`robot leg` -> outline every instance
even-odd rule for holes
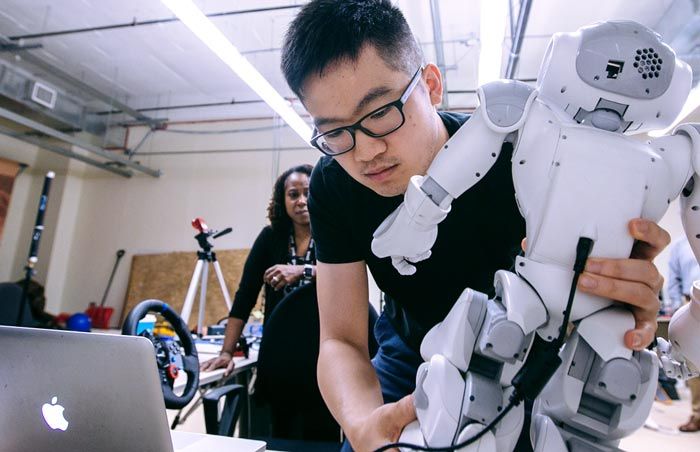
[[[504,391],[498,382],[472,372],[467,372],[466,377],[444,357],[440,355],[434,355],[429,363],[425,363],[419,368],[414,396],[418,420],[406,427],[402,433],[400,441],[425,446],[444,447],[461,442],[472,437],[485,427],[507,404],[511,393],[511,388]],[[494,431],[488,431],[478,441],[457,450],[473,452],[496,452],[512,450],[521,431],[524,418],[524,408],[519,406],[510,411],[499,423]]]
[[[562,364],[538,397],[533,408],[533,421],[531,425],[531,435],[536,452],[589,451],[616,451],[619,439],[633,432],[644,424],[652,405],[658,377],[658,362],[655,355],[649,351],[633,352],[618,346],[624,331],[633,327],[634,321],[631,312],[616,306],[612,306],[583,319],[568,340],[561,354]]]
[[[484,294],[468,289],[464,291],[444,320],[428,332],[421,346],[421,353],[426,362],[419,368],[415,396],[416,409],[424,443],[431,446],[445,446],[472,436],[468,432],[477,432],[494,419],[507,406],[512,390],[509,386],[511,378],[523,364],[534,335],[534,329],[546,321],[546,313],[537,295],[523,280],[513,273],[499,272],[496,276],[496,298],[491,300]],[[485,451],[492,441],[498,451],[511,451],[517,441],[524,418],[523,406],[511,410],[491,432],[487,433],[474,445]],[[507,311],[506,307],[518,305],[529,310],[528,315]],[[535,320],[531,312],[539,312],[539,320]],[[528,327],[523,328],[523,317]]]

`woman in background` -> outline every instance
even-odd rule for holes
[[[219,356],[201,364],[200,370],[207,371],[226,367],[224,376],[228,376],[234,369],[233,353],[244,326],[255,304],[262,284],[265,290],[265,318],[269,316],[282,298],[291,291],[314,280],[316,273],[316,261],[313,241],[311,234],[307,204],[310,177],[312,169],[312,165],[300,165],[291,168],[282,173],[274,184],[273,193],[268,208],[268,218],[271,224],[263,228],[254,243],[245,263],[240,283],[233,302],[226,327],[223,347]]]

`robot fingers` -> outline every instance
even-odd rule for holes
[[[431,255],[432,254],[431,249],[427,251],[419,254],[418,255],[409,257],[405,257],[405,260],[409,262],[414,263],[422,261],[428,259]]]
[[[392,256],[392,264],[399,274],[405,276],[409,276],[415,274],[416,270],[416,266],[412,265],[403,257]]]

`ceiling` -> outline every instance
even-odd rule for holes
[[[97,100],[54,74],[62,73],[149,117],[177,121],[271,117],[272,110],[180,22],[173,19],[172,13],[158,0],[0,0],[0,35],[21,46],[40,46],[29,50],[0,52],[0,58],[81,97],[96,111],[108,112],[117,110],[108,100]],[[585,1],[533,0],[515,78],[531,80],[536,77],[540,61],[551,34],[558,31],[570,31],[592,22],[611,19],[635,20],[656,29],[669,40],[674,39],[695,16],[697,0],[589,0]],[[194,0],[206,14],[231,13],[210,18],[215,24],[284,97],[293,98],[279,70],[280,47],[286,28],[304,1],[266,0]],[[474,108],[479,58],[480,0],[438,0],[442,41],[438,43],[444,51],[449,108],[458,109]],[[427,61],[435,61],[435,43],[430,0],[394,0],[404,13],[425,52]],[[504,69],[511,42],[509,29],[503,45]],[[518,0],[511,0],[517,18]],[[294,107],[303,114],[303,107],[296,101]]]
[[[0,0],[0,34],[24,45],[41,44],[28,52],[79,80],[153,117],[165,117],[175,120],[225,117],[242,118],[271,116],[271,110],[179,21],[173,21],[141,25],[137,23],[173,18],[172,13],[158,0]],[[553,32],[573,30],[584,24],[607,19],[631,19],[652,27],[656,27],[673,8],[695,9],[691,0],[595,0],[585,1],[533,0],[516,78],[531,79],[535,77],[547,42]],[[196,4],[206,13],[236,13],[211,19],[283,96],[293,98],[279,70],[280,48],[285,30],[303,2],[278,0],[196,0]],[[474,96],[469,94],[476,88],[479,56],[479,0],[439,0],[440,20],[450,102],[450,107],[469,108],[474,106]],[[427,60],[434,60],[435,50],[429,0],[398,0],[399,5],[425,51]],[[51,79],[50,71],[26,65],[40,78]],[[21,65],[14,52],[2,52],[0,56]],[[79,30],[132,23],[137,25],[90,31]],[[504,45],[504,62],[511,43],[508,36]],[[518,2],[513,0],[516,16]]]

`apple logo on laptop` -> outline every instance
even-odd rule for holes
[[[57,404],[57,396],[55,396],[51,399],[51,403],[46,403],[42,405],[42,413],[45,421],[53,430],[58,429],[64,431],[68,428],[68,422],[63,415],[64,407]]]

